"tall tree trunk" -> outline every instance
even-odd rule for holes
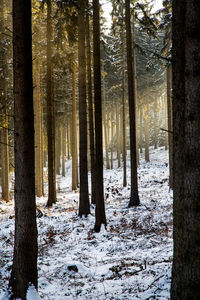
[[[139,164],[139,155],[138,138],[138,134],[137,117],[138,113],[137,96],[137,83],[136,60],[136,53],[135,36],[135,14],[134,9],[132,15],[133,19],[132,28],[133,28],[132,32],[133,42],[133,87],[135,106],[135,123],[136,141],[136,151],[137,167]]]
[[[122,47],[122,126],[123,132],[122,130],[123,142],[123,148],[122,152],[123,158],[123,186],[125,187],[127,184],[127,176],[126,157],[126,117],[126,109],[125,90],[125,52],[124,33],[124,25],[122,25],[121,37]]]
[[[32,63],[32,43],[31,20],[31,0],[15,0],[13,3],[13,54],[14,58],[13,62],[14,78],[14,106],[15,150],[15,235],[13,263],[11,277],[9,284],[12,290],[12,295],[9,299],[15,299],[19,298],[25,300],[28,286],[32,283],[37,289],[37,256],[38,252],[37,245],[36,206],[35,199],[35,185],[34,162],[34,124],[33,101]]]
[[[59,124],[57,124],[56,141],[56,174],[60,175],[61,163],[61,149],[62,151],[61,144],[61,128]],[[59,120],[58,121],[59,123]]]
[[[172,188],[173,188],[173,137],[172,133],[173,129],[172,108],[172,67],[168,67],[167,70],[167,102],[168,120],[168,134],[169,152],[169,187]]]
[[[146,162],[149,162],[149,100],[147,95],[146,103],[146,107],[144,115],[144,123],[145,139],[145,158]]]
[[[102,64],[103,77],[102,80],[103,97],[103,115],[104,131],[105,146],[106,158],[106,168],[109,169],[110,169],[109,155],[108,150],[108,123],[106,101],[106,94],[105,85],[105,81],[104,76],[105,78],[104,69],[104,64]]]
[[[76,99],[76,70],[75,59],[74,57],[72,64],[72,134],[71,138],[72,158],[72,190],[76,190],[77,188],[78,183],[77,180],[77,166],[78,168],[77,159],[77,123],[76,125],[77,118]],[[68,131],[68,146],[69,144],[70,140],[69,133],[69,129]],[[69,153],[69,146],[68,148],[68,155]]]
[[[117,150],[117,154],[118,168],[122,167],[121,166],[120,155],[120,126],[119,128],[120,120],[119,105],[118,101],[115,106],[116,118],[116,136]]]
[[[64,125],[62,125],[62,176],[65,177],[65,165],[66,149],[66,126]]]
[[[144,152],[143,151],[143,122],[142,124],[143,118],[143,108],[141,103],[140,108],[140,153]]]
[[[110,105],[110,116],[111,132],[111,138],[110,142],[111,154],[111,169],[113,169],[113,149],[114,151],[113,146],[113,138],[114,134],[113,133],[114,129],[113,126],[114,128],[113,121],[113,98],[112,101]]]
[[[88,93],[88,97],[89,123],[89,127],[90,151],[91,171],[91,203],[95,204],[95,147],[94,126],[94,120],[93,115],[94,117],[93,106],[92,83],[91,64],[91,56],[90,37],[89,16],[89,5],[88,0],[87,1],[86,6],[87,4],[86,24],[86,35],[87,55],[87,75]]]
[[[51,4],[51,0],[47,0],[47,128],[48,150],[48,196],[47,207],[51,207],[55,202],[56,204],[56,188],[55,161],[55,140],[54,119],[54,101],[53,96],[52,69],[52,45],[51,47],[52,39],[52,28],[51,11],[52,9]]]
[[[70,159],[70,155],[72,151],[70,151],[70,147],[71,149],[70,144],[70,126],[71,122],[69,121],[72,121],[68,119],[70,119],[68,116],[67,121],[67,126],[66,130],[67,136],[67,157],[68,161]],[[72,115],[73,113],[73,100],[72,102]]]
[[[36,70],[36,86],[34,96],[34,108],[35,122],[34,120],[35,126],[35,172],[36,190],[36,194],[39,198],[43,196],[43,171],[42,154],[41,154],[43,150],[42,145],[42,107],[40,89],[40,66],[39,61],[37,61]]]
[[[94,92],[95,114],[95,134],[96,156],[96,179],[95,177],[96,182],[95,187],[96,185],[96,198],[95,221],[95,226],[94,228],[95,232],[100,232],[101,225],[104,224],[106,227],[106,220],[104,198],[103,171],[103,158],[102,135],[102,112],[101,89],[101,75],[100,52],[100,32],[99,9],[99,0],[93,0],[93,52],[94,58],[93,56],[94,62]]]
[[[157,112],[158,108],[157,100],[155,97],[154,102],[154,148],[157,149],[158,147],[158,110]]]
[[[5,4],[3,0],[1,0],[0,3],[0,30],[1,34],[0,41],[0,53],[1,57],[0,62],[0,69],[2,69],[2,71],[0,77],[0,95],[2,102],[2,112],[3,116],[2,119],[2,123],[3,125],[1,129],[2,133],[1,132],[2,152],[2,198],[8,203],[10,198],[9,193],[9,160],[8,137],[8,115],[7,92],[7,85],[6,78],[8,77],[7,72],[8,74],[7,65],[7,59],[6,54],[4,37],[5,29],[5,8],[4,6]]]
[[[79,160],[80,182],[80,186],[79,209],[79,216],[82,217],[83,215],[87,216],[90,212],[89,202],[88,185],[88,172],[87,149],[87,115],[86,92],[86,40],[85,42],[86,35],[85,31],[86,19],[85,20],[86,14],[86,0],[82,0],[79,5],[78,20],[78,53],[79,75]]]
[[[171,300],[200,299],[200,234],[200,205],[199,201],[200,197],[200,168],[199,164],[200,160],[200,107],[199,103],[200,95],[200,57],[199,53],[200,45],[199,31],[200,23],[200,7],[198,2],[194,0],[173,0],[173,8],[172,38],[173,44],[172,52],[173,72],[173,140],[174,185],[174,256],[172,272]]]
[[[129,203],[129,207],[133,206],[137,206],[140,204],[138,192],[137,169],[137,163],[136,130],[136,121],[135,106],[136,108],[135,100],[136,102],[134,91],[133,81],[134,77],[133,72],[133,66],[132,61],[133,63],[132,46],[131,30],[130,17],[130,0],[125,0],[125,13],[126,33],[127,53],[127,57],[128,79],[128,90],[129,106],[129,110],[130,132],[130,144],[131,166],[131,195]]]

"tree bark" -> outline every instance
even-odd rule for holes
[[[54,101],[53,97],[52,66],[52,45],[51,47],[52,39],[52,26],[51,13],[52,9],[51,4],[51,0],[47,0],[47,128],[48,150],[48,196],[47,207],[51,207],[55,202],[56,204],[56,186],[55,163],[55,138],[54,117]]]
[[[104,198],[103,171],[103,158],[102,135],[102,112],[101,89],[101,75],[100,52],[100,33],[99,10],[99,0],[93,0],[93,52],[94,58],[93,56],[94,62],[94,92],[95,114],[95,134],[96,156],[96,176],[95,178],[96,182],[95,187],[96,185],[96,198],[95,221],[95,226],[94,228],[95,232],[100,232],[101,226],[103,223],[106,227],[106,220]]]
[[[190,299],[195,300],[200,299],[200,230],[200,168],[199,164],[200,160],[200,117],[200,107],[199,103],[200,95],[200,40],[199,36],[200,20],[200,7],[198,2],[194,0],[173,0],[173,8],[172,39],[173,43],[172,53],[173,71],[173,153],[174,173],[173,177],[174,195],[174,256],[172,274],[171,300],[186,300]]]
[[[37,235],[36,214],[35,191],[34,156],[34,124],[33,101],[32,63],[32,43],[31,20],[31,0],[15,0],[13,3],[13,54],[14,58],[13,62],[14,78],[14,108],[15,148],[15,235],[13,263],[11,277],[9,284],[12,290],[12,295],[9,299],[15,299],[19,298],[25,300],[28,286],[32,283],[37,290]]]
[[[87,0],[86,7],[87,5],[86,24],[86,35],[87,55],[87,80],[88,88],[87,93],[88,91],[88,97],[89,123],[89,127],[90,151],[91,171],[91,203],[95,205],[95,147],[94,126],[94,120],[93,115],[94,117],[93,106],[92,83],[91,64],[91,57],[90,36],[89,15],[89,5],[88,0]]]
[[[77,123],[76,125],[77,118],[76,99],[76,70],[75,59],[74,57],[72,64],[72,135],[71,139],[72,143],[71,142],[72,154],[72,190],[76,190],[77,188],[78,183],[77,180],[77,166],[78,168],[77,161]],[[69,146],[70,140],[69,127],[68,130],[68,154],[68,159],[69,157],[69,151],[70,147]]]
[[[133,206],[137,206],[140,204],[138,192],[137,169],[137,158],[136,135],[136,121],[135,106],[136,108],[135,100],[136,102],[134,91],[133,81],[134,77],[133,72],[133,63],[132,65],[133,60],[132,43],[131,33],[130,14],[130,0],[126,0],[125,3],[125,14],[126,32],[127,54],[128,81],[128,89],[129,107],[129,111],[130,133],[130,144],[131,166],[131,195],[129,203],[129,207]]]
[[[88,171],[87,148],[87,115],[86,92],[86,40],[85,42],[86,36],[85,26],[86,24],[86,0],[82,0],[79,5],[78,20],[78,53],[79,75],[79,162],[80,182],[80,186],[79,209],[79,216],[82,217],[83,215],[87,216],[90,212],[89,200],[88,187]]]
[[[167,71],[167,102],[168,120],[168,134],[169,152],[169,187],[172,188],[173,188],[173,136],[170,132],[174,131],[173,130],[172,107],[172,67],[168,66]]]

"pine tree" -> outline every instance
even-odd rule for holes
[[[28,286],[32,283],[37,289],[37,234],[36,215],[35,192],[34,157],[34,124],[33,101],[32,63],[32,43],[31,20],[31,0],[15,0],[13,3],[13,54],[14,58],[13,62],[14,78],[14,91],[15,107],[14,111],[15,145],[15,237],[13,262],[11,278],[9,284],[12,290],[12,295],[9,299],[15,299],[19,298],[25,300]]]

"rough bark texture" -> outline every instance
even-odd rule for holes
[[[13,3],[13,52],[14,58],[13,62],[14,76],[14,113],[15,143],[15,237],[13,262],[11,278],[9,284],[12,289],[13,294],[10,299],[15,299],[19,298],[25,300],[28,286],[31,282],[37,289],[37,236],[36,215],[35,192],[34,157],[34,124],[33,101],[32,66],[32,55],[31,8],[31,0],[15,0]]]
[[[94,72],[94,92],[95,114],[95,134],[96,156],[96,194],[95,225],[94,231],[99,232],[102,224],[106,225],[105,207],[104,200],[103,172],[103,158],[102,135],[102,112],[101,89],[101,77],[100,54],[100,35],[99,12],[99,0],[93,0],[93,38]]]
[[[86,93],[86,45],[85,40],[86,36],[85,33],[85,29],[86,1],[82,0],[79,5],[78,22],[78,53],[79,75],[79,160],[80,182],[80,186],[79,209],[79,216],[85,215],[86,217],[90,212],[89,202],[88,185],[88,172],[87,149],[87,116]]]
[[[174,183],[174,257],[172,275],[171,300],[196,300],[200,299],[200,201],[199,203],[200,195],[200,137],[200,107],[199,103],[200,95],[200,38],[199,34],[200,22],[200,6],[198,1],[194,0],[174,0],[173,3],[173,129],[174,135],[173,135]]]
[[[47,127],[48,149],[48,198],[47,207],[49,207],[53,205],[53,203],[56,203],[56,186],[55,179],[56,181],[55,168],[55,142],[54,109],[53,89],[52,76],[52,45],[51,47],[52,39],[52,31],[51,8],[51,0],[48,0],[47,3]]]
[[[135,104],[136,98],[135,100],[134,94],[135,96],[133,83],[134,83],[133,69],[133,65],[132,42],[131,35],[130,12],[130,0],[126,0],[125,3],[125,14],[126,32],[127,54],[127,58],[128,80],[128,90],[129,106],[129,110],[130,132],[130,139],[131,171],[131,195],[129,205],[129,207],[139,205],[140,201],[139,200],[138,190],[137,173],[137,161],[136,138],[136,123]]]

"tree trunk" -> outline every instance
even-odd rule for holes
[[[120,157],[120,129],[119,125],[120,121],[119,104],[118,101],[115,106],[116,118],[116,136],[117,150],[117,154],[118,168],[122,167],[121,166]]]
[[[2,71],[0,77],[0,97],[2,101],[2,112],[3,116],[2,119],[1,138],[2,146],[1,144],[2,154],[2,198],[7,202],[9,202],[10,198],[9,193],[9,160],[8,137],[8,120],[7,87],[7,83],[6,81],[8,76],[6,51],[5,48],[5,44],[4,46],[5,41],[3,40],[5,28],[5,16],[4,12],[5,10],[4,6],[5,4],[3,0],[1,0],[0,3],[0,29],[1,35],[0,44],[0,56],[1,54],[0,61],[0,69],[2,69]]]
[[[149,118],[148,114],[149,112],[148,95],[146,101],[147,101],[146,106],[145,112],[144,115],[144,123],[145,139],[145,161],[148,162],[149,162]]]
[[[158,115],[157,99],[155,97],[154,102],[154,148],[157,149],[158,147],[158,119],[157,115]]]
[[[72,190],[76,190],[77,188],[78,183],[77,180],[77,166],[78,168],[77,161],[77,126],[76,121],[77,121],[76,102],[76,73],[75,58],[73,59],[72,68],[72,135],[71,139],[72,151]],[[68,146],[70,141],[69,134],[69,130],[68,132]],[[68,148],[68,155],[69,153],[69,146]]]
[[[94,117],[93,106],[92,83],[91,64],[91,56],[90,37],[89,16],[89,7],[88,0],[87,1],[86,6],[87,4],[86,24],[86,35],[87,55],[87,74],[88,94],[88,107],[89,113],[88,111],[89,119],[89,131],[90,151],[91,171],[91,203],[95,205],[95,147],[94,126],[94,120],[93,115]]]
[[[85,21],[86,4],[86,0],[82,0],[79,5],[78,20],[78,53],[79,75],[79,161],[80,183],[80,187],[79,210],[79,215],[81,218],[84,214],[86,217],[90,212],[89,202],[88,185],[88,172],[87,149],[87,115],[86,92],[86,49],[85,40],[86,36],[85,31],[86,19]]]
[[[15,147],[15,235],[13,263],[11,277],[9,284],[12,290],[12,294],[11,299],[15,299],[19,298],[25,300],[28,286],[32,283],[37,290],[37,235],[36,214],[35,191],[34,156],[34,124],[33,101],[32,63],[32,51],[31,46],[32,42],[31,21],[31,0],[15,0],[13,3],[13,54],[14,58],[13,62],[14,78],[14,95],[15,105],[14,109]]]
[[[144,152],[143,151],[143,122],[142,124],[143,118],[143,108],[141,103],[140,108],[140,144],[139,142],[140,146],[140,153]]]
[[[200,160],[200,107],[199,103],[200,95],[200,57],[199,53],[200,45],[199,31],[200,25],[200,7],[198,2],[194,0],[187,1],[173,0],[173,13],[172,34],[173,46],[172,51],[173,73],[173,141],[174,185],[174,255],[172,274],[171,299],[176,300],[200,299],[200,231],[200,168],[199,164]]]
[[[52,48],[51,44],[52,42],[52,34],[51,5],[51,0],[48,0],[47,3],[47,128],[48,150],[48,198],[47,207],[51,207],[55,202],[56,204],[56,184],[55,179],[56,181],[55,168],[55,141],[54,118],[54,102],[53,95],[52,68]]]
[[[126,109],[125,90],[125,54],[124,35],[124,26],[122,25],[121,39],[122,45],[122,131],[123,143],[122,141],[123,147],[122,153],[123,159],[123,185],[124,187],[127,186],[127,177],[126,158]]]
[[[136,108],[135,100],[136,102],[133,83],[134,76],[133,73],[133,66],[132,61],[133,63],[132,46],[131,30],[130,17],[130,0],[126,0],[125,3],[125,14],[126,32],[127,54],[127,58],[128,80],[128,89],[129,107],[129,111],[130,133],[130,144],[131,166],[131,195],[129,205],[129,207],[133,206],[137,206],[140,204],[138,192],[137,171],[137,163],[136,130],[136,121],[135,106]]]
[[[64,124],[62,127],[62,176],[65,177],[65,165],[66,149],[66,128]]]
[[[109,155],[108,148],[108,126],[107,115],[106,98],[105,82],[104,77],[104,63],[102,66],[103,76],[102,81],[103,97],[103,115],[104,131],[105,146],[106,158],[106,168],[109,169],[110,169]]]
[[[173,68],[169,67],[167,69],[167,101],[168,119],[168,134],[169,152],[169,187],[172,188],[173,188],[173,136],[171,132],[173,131],[173,127],[172,112],[172,69]]]
[[[43,150],[42,145],[42,107],[40,89],[40,65],[38,60],[36,67],[36,87],[34,91],[34,113],[35,117],[34,121],[35,125],[35,173],[36,189],[36,193],[37,197],[42,197],[43,195],[43,171],[42,154],[41,154]]]
[[[96,185],[95,183],[96,189],[96,198],[95,221],[95,226],[94,228],[95,232],[100,232],[101,225],[104,224],[106,227],[106,220],[104,198],[103,173],[103,158],[102,135],[102,112],[101,89],[101,76],[100,53],[100,34],[99,11],[99,0],[93,0],[93,52],[94,58],[93,56],[94,62],[94,92],[95,114],[95,134],[96,156],[96,179],[95,177]]]

